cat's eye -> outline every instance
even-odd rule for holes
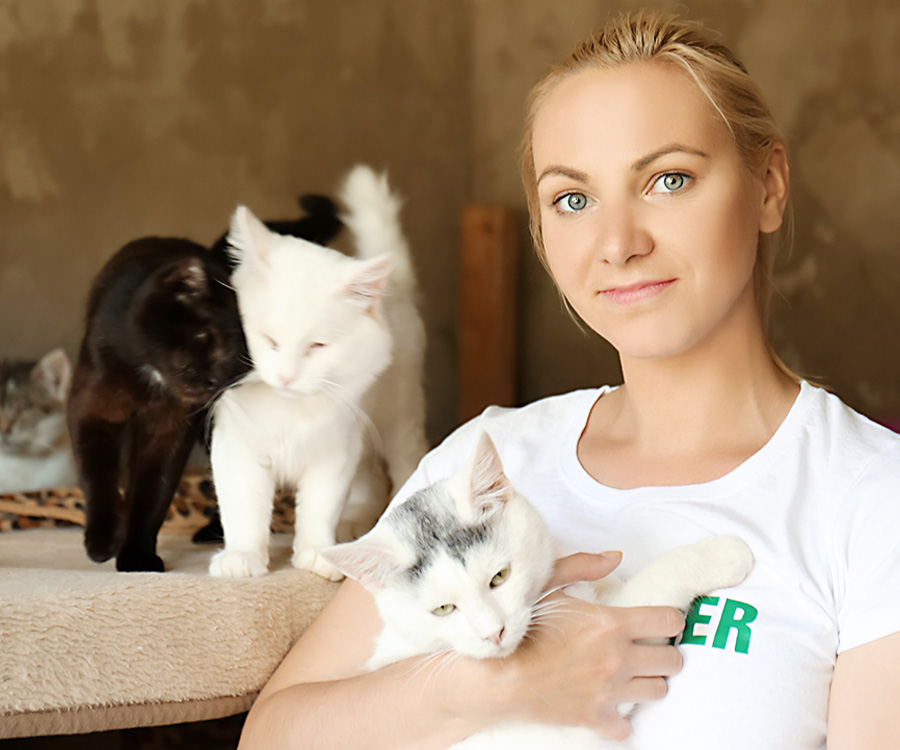
[[[510,567],[506,566],[492,577],[490,584],[490,588],[495,588],[499,586],[505,582],[509,576],[510,572]]]
[[[307,351],[313,352],[312,351],[323,348],[327,345],[322,342],[317,341],[310,344]]]
[[[271,337],[267,335],[263,334],[263,337],[265,340],[274,351],[278,351],[278,343]]]
[[[452,613],[456,608],[455,604],[444,604],[433,609],[432,614],[442,617],[446,616]]]

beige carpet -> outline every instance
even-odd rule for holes
[[[203,720],[244,712],[286,652],[335,591],[337,585],[290,567],[290,535],[273,535],[271,574],[256,579],[224,580],[208,577],[206,570],[213,547],[193,545],[187,537],[160,536],[159,553],[167,565],[167,573],[116,573],[113,561],[97,566],[83,553],[81,528],[41,529],[0,533],[0,738],[75,733]]]

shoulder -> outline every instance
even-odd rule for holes
[[[900,478],[900,435],[875,422],[851,408],[835,395],[815,386],[804,384],[804,397],[807,401],[803,426],[804,440],[810,449],[808,455],[811,461],[817,463],[821,471],[834,476],[837,485],[848,488],[867,477],[883,475]]]

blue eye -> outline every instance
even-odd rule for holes
[[[588,199],[584,194],[575,192],[565,194],[554,201],[554,205],[562,212],[573,213],[581,211],[587,207]]]
[[[688,175],[681,173],[673,172],[664,174],[656,179],[651,189],[651,192],[658,192],[671,193],[676,192],[684,188],[690,179]]]

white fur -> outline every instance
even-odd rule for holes
[[[448,650],[477,658],[505,656],[514,651],[527,631],[552,571],[554,553],[548,530],[534,508],[509,485],[491,440],[483,435],[469,462],[452,477],[424,491],[443,498],[469,524],[481,514],[495,515],[501,523],[491,545],[474,546],[464,565],[449,554],[436,555],[420,580],[412,581],[404,572],[420,555],[399,531],[404,526],[388,513],[364,538],[323,551],[322,555],[372,591],[385,625],[366,668],[372,670],[401,659]],[[607,606],[667,605],[687,610],[695,597],[742,582],[754,562],[748,546],[734,537],[711,537],[668,552],[624,583],[611,576],[595,584],[576,584],[565,589],[569,595]],[[453,746],[470,750],[512,750],[558,748],[569,750],[622,750],[632,745],[604,740],[588,729],[507,722],[481,732]],[[509,579],[493,589],[486,582],[507,563],[510,567]],[[440,618],[431,611],[445,602],[457,605],[451,614]],[[626,714],[633,706],[619,707]]]
[[[394,320],[421,334],[421,323],[410,295],[413,285],[404,269],[398,289],[393,270],[410,268],[408,249],[399,225],[398,204],[384,180],[364,166],[354,169],[342,194],[348,206],[345,220],[356,238],[357,258],[300,239],[272,233],[243,206],[236,209],[228,239],[239,264],[232,277],[254,370],[245,382],[226,392],[215,405],[211,457],[226,545],[211,561],[211,575],[230,577],[261,575],[267,571],[269,526],[274,492],[280,485],[297,489],[293,564],[337,581],[342,575],[318,555],[317,549],[334,544],[337,524],[351,488],[355,487],[350,520],[371,525],[372,496],[385,490],[375,464],[384,457],[392,480],[406,476],[424,452],[424,400],[421,396],[421,366],[424,335],[411,335]],[[370,393],[391,407],[381,420],[366,414],[363,399],[381,374],[377,392]],[[392,348],[399,363],[413,362],[407,369],[390,368]],[[392,422],[413,427],[396,437]],[[384,454],[371,448],[380,433]],[[412,394],[411,401],[398,398],[404,392]]]
[[[390,251],[392,268],[384,295],[383,311],[395,342],[391,363],[362,398],[363,410],[373,424],[380,444],[374,448],[384,457],[389,478],[395,492],[405,482],[427,450],[425,435],[425,400],[423,388],[423,375],[426,340],[425,328],[418,310],[418,289],[407,241],[403,233],[400,218],[401,201],[389,188],[386,175],[376,175],[369,167],[357,166],[347,176],[341,192],[342,203],[353,209],[340,216],[352,234],[359,258],[373,258]]]

